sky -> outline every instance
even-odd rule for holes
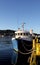
[[[40,0],[0,0],[0,30],[5,30],[3,29],[7,30],[5,29],[17,30],[18,28],[22,28],[22,23],[24,22],[25,23],[24,28],[24,29],[30,31],[28,30],[33,29],[33,32],[38,33],[40,34]]]

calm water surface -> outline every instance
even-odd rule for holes
[[[17,62],[17,58],[18,54],[14,52],[16,51],[13,50],[13,48],[18,50],[17,40],[16,42],[15,38],[13,41],[11,38],[7,37],[2,37],[4,38],[0,38],[0,64],[15,64]]]

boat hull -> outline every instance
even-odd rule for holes
[[[28,50],[32,49],[32,41],[25,40],[19,39],[17,39],[18,43],[18,50],[19,50],[24,53],[28,53],[30,52],[26,50],[28,49]],[[29,54],[21,54],[19,51],[18,55],[17,64],[15,65],[20,65],[18,64],[23,65],[27,65],[28,64],[29,65],[28,58],[30,57],[31,53]],[[25,50],[24,46],[27,48]],[[23,45],[24,44],[25,42],[25,45]],[[28,45],[28,46],[27,47],[27,45]]]

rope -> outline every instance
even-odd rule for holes
[[[26,48],[22,40],[23,45],[22,43],[22,45],[26,51],[32,51],[33,49],[33,48],[29,50]],[[25,44],[26,44],[26,43],[25,42]]]
[[[29,50],[24,46],[24,43],[23,46],[26,51],[32,51],[33,49],[33,48]]]
[[[20,52],[18,53],[25,55],[32,53],[32,51],[31,51],[27,53],[23,53],[23,52],[19,50],[13,49],[16,53]]]

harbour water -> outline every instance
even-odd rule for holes
[[[18,54],[16,54],[14,50],[13,49],[13,48],[18,49],[17,43],[15,43],[16,41],[14,40],[13,42],[12,38],[8,37],[1,37],[0,40],[0,65],[4,65],[2,64],[7,65],[11,64],[9,65],[14,64],[17,62],[17,58]],[[16,45],[16,46],[15,47],[15,45]],[[14,42],[14,41],[15,41],[15,42]]]

